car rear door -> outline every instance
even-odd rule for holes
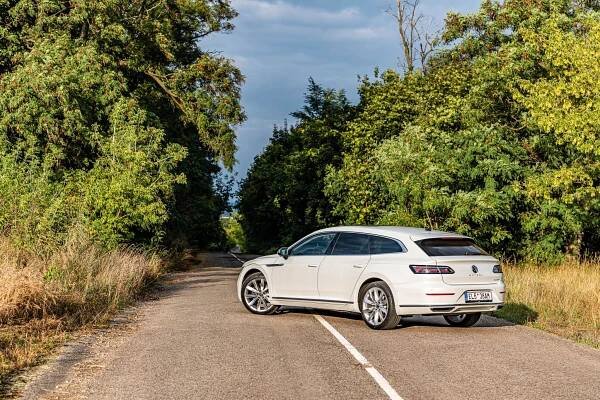
[[[319,268],[318,275],[318,289],[320,300],[343,302],[352,302],[352,295],[354,287],[360,276],[370,260],[369,247],[369,235],[358,233],[342,232],[339,235],[330,254],[326,255]]]

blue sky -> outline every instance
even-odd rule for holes
[[[351,100],[356,101],[357,75],[371,74],[376,66],[382,69],[400,69],[401,49],[394,19],[385,12],[394,0],[232,0],[233,7],[239,12],[239,17],[234,21],[236,28],[232,33],[213,35],[201,44],[207,50],[217,50],[224,56],[233,59],[246,77],[246,82],[242,91],[242,102],[247,115],[247,121],[237,128],[238,162],[235,168],[238,178],[243,178],[254,157],[262,151],[268,142],[274,124],[281,124],[285,118],[293,122],[289,114],[301,107],[308,78],[312,76],[317,82],[327,87],[344,89]],[[448,11],[469,12],[478,9],[481,0],[422,0],[420,8],[434,30],[442,28],[444,17]]]

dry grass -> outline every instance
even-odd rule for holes
[[[600,260],[590,260],[582,262],[569,261],[557,266],[544,266],[527,264],[521,265],[503,265],[505,279],[507,287],[507,305],[497,313],[501,317],[517,323],[536,327],[576,341],[600,348]]]
[[[0,237],[0,397],[3,384],[17,371],[37,363],[68,336],[69,332],[84,326],[103,322],[119,308],[132,302],[150,282],[155,280],[164,270],[165,265],[157,254],[133,248],[121,248],[113,250],[104,250],[80,235],[70,238],[65,245],[43,256],[13,246],[10,240]]]

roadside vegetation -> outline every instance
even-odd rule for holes
[[[129,247],[119,247],[109,250],[91,242],[88,237],[69,237],[62,246],[42,257],[38,252],[20,249],[5,238],[0,238],[0,349],[0,384],[7,382],[13,372],[36,364],[79,327],[105,323],[115,311],[135,300],[149,284],[155,281],[167,267],[165,261],[156,252]]]
[[[508,290],[506,306],[495,314],[499,317],[517,323],[545,330],[553,333],[600,349],[600,261],[595,259],[578,262],[574,260],[551,266],[525,263],[517,265],[513,264],[504,264],[503,269]]]
[[[240,252],[244,252],[247,248],[246,239],[243,229],[240,223],[240,215],[237,211],[227,216],[222,217],[221,221],[227,240],[227,250],[235,249]]]
[[[342,92],[309,82],[304,108],[293,114],[296,123],[275,128],[270,144],[251,167],[239,193],[239,209],[249,251],[265,253],[292,242],[315,229],[338,224],[369,224],[417,226],[468,234],[499,258],[517,262],[506,267],[509,305],[499,314],[510,320],[535,326],[590,344],[598,345],[600,263],[588,261],[600,253],[600,32],[600,7],[597,2],[568,0],[502,1],[484,0],[476,13],[465,15],[450,13],[440,34],[434,37],[423,31],[413,2],[399,1],[394,17],[398,20],[401,43],[408,58],[404,72],[375,70],[373,77],[363,77],[358,85],[359,103],[350,104]]]
[[[232,61],[202,48],[202,38],[213,33],[233,29],[232,20],[237,14],[227,2],[205,0],[185,2],[25,0],[0,0],[0,388],[16,371],[34,364],[76,329],[105,322],[116,309],[130,303],[166,269],[165,255],[186,247],[218,248],[226,245],[226,237],[219,216],[228,208],[228,186],[220,183],[221,166],[229,167],[234,164],[235,142],[234,127],[246,118],[240,105],[240,89],[244,78]]]

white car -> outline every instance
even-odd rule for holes
[[[503,306],[505,290],[500,262],[485,252],[470,238],[459,234],[415,228],[391,227],[344,226],[319,230],[301,239],[289,247],[280,248],[277,254],[261,257],[244,263],[237,284],[239,299],[250,312],[257,314],[272,314],[282,306],[304,307],[360,313],[368,326],[374,329],[389,329],[398,325],[401,316],[416,315],[442,315],[450,325],[467,327],[475,324],[483,312],[495,311]]]

